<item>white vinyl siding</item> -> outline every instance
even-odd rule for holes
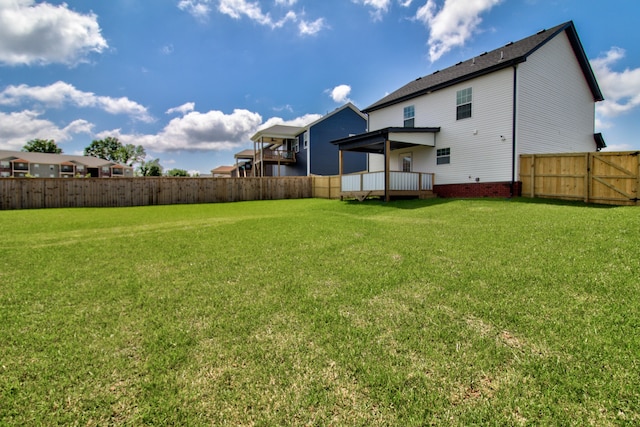
[[[412,147],[413,163],[413,170],[417,172],[434,172],[436,184],[449,184],[475,182],[475,178],[480,178],[480,182],[502,182],[511,180],[511,141],[513,69],[510,68],[413,99],[416,113],[415,127],[441,127],[440,132],[436,133],[436,147]],[[395,105],[384,109],[371,112],[369,117],[370,131],[392,126],[402,126],[398,121],[403,115],[403,105]],[[456,92],[473,86],[473,116],[463,120],[456,120]],[[451,148],[450,164],[437,165],[437,148]],[[383,170],[384,164],[381,156],[370,156],[370,170]],[[392,155],[391,162],[391,170],[399,170],[399,166]],[[504,142],[499,136],[506,136]]]
[[[593,137],[594,129],[595,105],[592,94],[588,86],[565,33],[562,33],[550,41],[518,67],[518,107],[517,132],[518,152],[527,154],[595,151],[596,146]]]

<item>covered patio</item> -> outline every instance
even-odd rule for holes
[[[339,147],[339,167],[341,186],[341,198],[352,197],[361,200],[371,196],[383,196],[385,201],[389,201],[393,196],[431,197],[433,194],[434,174],[429,172],[401,171],[390,171],[390,158],[392,151],[417,146],[428,146],[435,147],[436,141],[436,134],[440,131],[440,127],[389,127],[333,141],[331,142]],[[365,172],[345,175],[343,173],[343,151],[364,152],[374,154],[382,154],[384,158],[384,167],[382,171]]]

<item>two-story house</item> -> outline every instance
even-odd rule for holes
[[[367,188],[363,188],[364,179],[356,180],[343,176],[343,194],[362,197],[371,194],[384,195],[387,200],[398,189],[406,190],[397,180],[407,179],[401,173],[433,173],[427,184],[418,184],[417,174],[410,187],[420,191],[429,188],[441,197],[507,197],[519,194],[519,154],[526,154],[597,151],[605,146],[602,136],[594,133],[595,105],[603,97],[573,23],[567,22],[516,42],[510,42],[500,47],[412,81],[364,109],[369,119],[369,132],[333,142],[342,152],[354,151],[365,152],[369,154],[368,171],[381,177]]]
[[[245,150],[236,154],[236,168],[232,176],[292,176],[335,175],[339,174],[339,150],[331,141],[367,131],[367,118],[352,103],[348,103],[305,126],[274,125],[256,132],[251,139],[254,144],[254,150]],[[343,155],[343,170],[348,173],[366,170],[366,154],[353,152]]]
[[[101,177],[134,177],[133,167],[94,157],[47,153],[12,151],[0,150],[0,177],[18,177],[67,178],[79,176]]]

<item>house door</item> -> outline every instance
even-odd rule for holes
[[[412,153],[403,153],[405,154],[400,154],[400,158],[401,168],[402,172],[411,172],[412,170]]]

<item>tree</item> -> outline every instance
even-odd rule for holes
[[[185,170],[175,168],[168,171],[167,172],[167,176],[176,177],[189,177],[189,173]]]
[[[51,153],[58,154],[62,153],[62,149],[57,146],[54,140],[34,139],[27,142],[23,147],[22,151],[27,152]]]
[[[141,163],[147,154],[141,145],[136,146],[132,144],[123,145],[116,137],[107,137],[101,140],[93,140],[91,144],[84,149],[84,154],[88,156],[92,156],[124,164],[131,166],[135,163]]]
[[[119,161],[130,166],[133,166],[133,164],[142,162],[146,156],[145,149],[140,145],[136,146],[132,144],[126,144],[121,147],[119,155]]]
[[[163,169],[159,162],[159,159],[156,159],[148,161],[141,160],[138,170],[141,176],[162,176]]]

